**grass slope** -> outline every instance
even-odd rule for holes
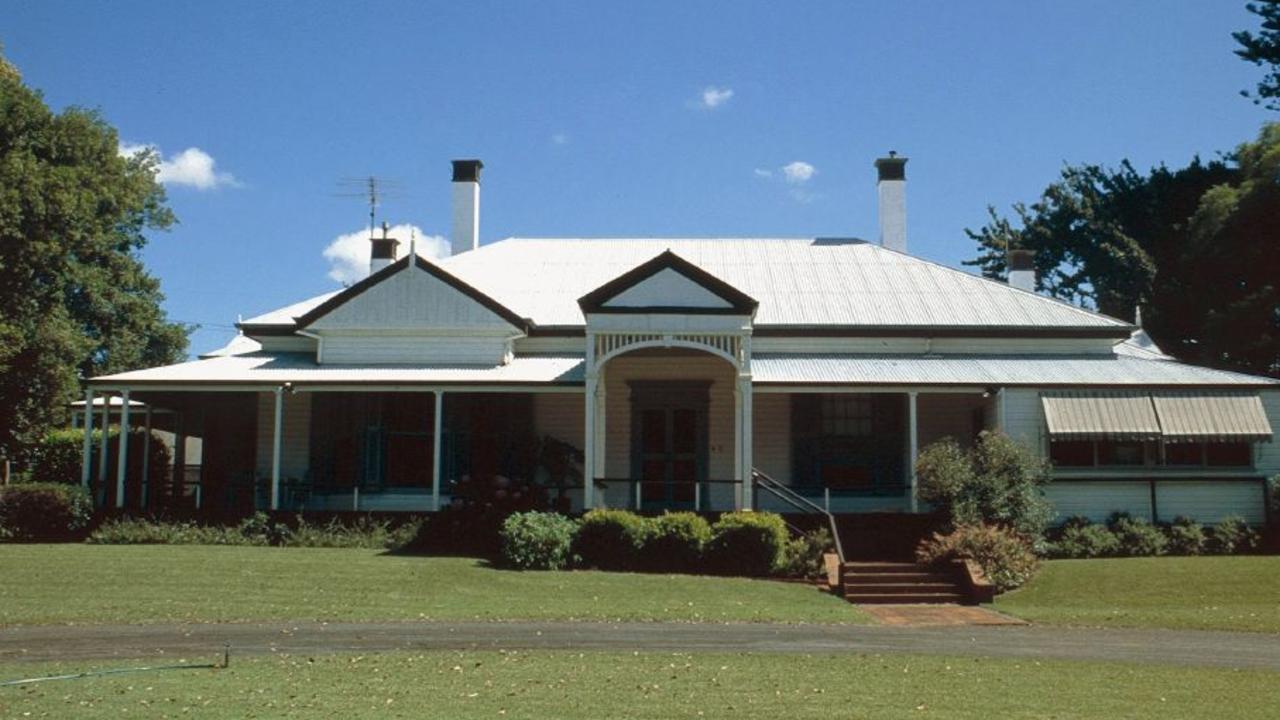
[[[178,546],[0,545],[0,624],[210,622],[283,619],[339,621],[431,619],[435,620],[564,619],[719,622],[723,621],[865,623],[869,618],[843,600],[804,585],[731,578],[586,572],[517,572],[492,569],[473,559],[392,556],[365,550],[256,548],[252,547]]]
[[[1075,662],[1044,662],[925,656],[834,656],[686,654],[607,654],[556,652],[443,652],[420,654],[281,656],[235,660],[228,670],[189,670],[121,675],[0,688],[0,716],[102,718],[127,716],[226,718],[260,717],[425,718],[770,718],[1049,718],[1271,718],[1280,703],[1280,677],[1277,673]],[[0,680],[88,669],[80,664],[20,665],[0,666]]]
[[[1245,557],[1142,558],[1095,560],[1060,560],[1045,563],[1039,575],[1024,588],[997,598],[996,609],[1041,624],[1280,632],[1280,557]]]

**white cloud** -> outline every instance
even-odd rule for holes
[[[773,171],[771,170],[760,168],[753,169],[753,173],[756,177],[768,179],[773,177]]]
[[[713,86],[708,86],[701,92],[701,106],[708,109],[714,109],[728,102],[734,95],[734,91],[729,88],[721,88]]]
[[[186,185],[201,190],[208,190],[223,186],[239,186],[240,184],[232,174],[217,171],[215,159],[206,152],[196,147],[190,147],[166,159],[157,146],[125,143],[119,145],[119,154],[123,156],[131,156],[148,149],[153,150],[159,159],[156,176],[158,181],[167,185]]]
[[[344,284],[350,284],[358,281],[369,275],[370,247],[368,227],[336,237],[324,250],[322,255],[330,263],[329,278]],[[411,239],[414,243],[418,255],[432,260],[450,255],[450,243],[442,236],[425,234],[421,228],[410,224],[400,224],[389,228],[388,235],[400,241],[398,249],[400,258],[408,253]]]
[[[782,167],[781,171],[787,183],[798,184],[806,183],[818,172],[812,164],[802,161],[796,160]]]

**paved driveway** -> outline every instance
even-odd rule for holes
[[[616,651],[802,653],[924,653],[1034,659],[1075,659],[1280,670],[1280,635],[1223,632],[1055,628],[1032,626],[992,627],[907,627],[814,625],[541,622],[413,622],[325,624],[324,622],[160,625],[31,626],[0,629],[0,663],[58,660],[69,661],[143,658],[202,661],[220,657],[224,643],[230,643],[232,655],[274,653],[315,654],[350,651],[431,650],[561,649]]]

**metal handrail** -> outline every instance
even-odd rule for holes
[[[779,499],[804,512],[820,514],[826,516],[839,562],[843,565],[845,557],[836,522],[832,513],[760,471],[753,468],[751,478],[756,487],[769,491]]]

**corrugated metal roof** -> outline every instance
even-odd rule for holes
[[[1165,439],[1172,441],[1247,441],[1271,440],[1272,430],[1259,396],[1255,394],[1197,392],[1193,393],[1162,393],[1153,395],[1154,406],[1161,424]]]
[[[374,366],[318,365],[310,355],[301,353],[253,353],[204,359],[190,362],[93,378],[92,384],[117,385],[180,384],[186,383],[278,385],[287,382],[298,384],[560,384],[583,382],[585,362],[583,356],[518,356],[510,364],[493,367],[453,366]]]
[[[1126,393],[1061,392],[1042,394],[1041,400],[1050,437],[1056,440],[1155,440],[1161,436],[1161,428],[1150,394],[1143,392]]]
[[[952,355],[913,356],[908,355],[758,354],[752,357],[752,377],[757,384],[969,385],[978,386],[1222,386],[1278,386],[1280,380],[1209,369],[1170,361],[1142,359],[1123,355],[1060,356],[1056,355]]]
[[[746,239],[510,239],[490,244],[463,254],[434,262],[521,316],[544,326],[579,326],[585,323],[576,299],[668,249],[759,301],[756,325],[777,325],[1012,328],[1124,328],[1126,323],[994,281],[858,240],[810,238]],[[247,325],[287,324],[330,297],[325,295],[246,320]]]

